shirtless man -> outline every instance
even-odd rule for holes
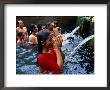
[[[58,22],[56,21],[54,21],[53,25],[53,29],[55,36],[59,36],[57,35],[61,34],[61,28],[58,27]]]
[[[27,37],[28,37],[27,33],[27,29],[28,28],[24,27],[24,24],[22,20],[19,20],[18,23],[18,27],[16,29],[16,34],[20,33],[18,32],[23,32],[24,34],[25,39]]]
[[[38,31],[38,29],[36,25],[35,24],[31,24],[30,27],[30,31],[32,32],[30,36],[29,37],[29,43],[34,45],[39,43],[38,42],[36,35]]]
[[[54,35],[55,37],[59,37],[63,43],[63,41],[61,33],[61,29],[58,25],[58,23],[59,22],[55,21],[53,23],[53,29]]]

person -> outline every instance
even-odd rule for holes
[[[44,30],[47,29],[47,25],[46,24],[42,24],[42,28],[40,29]]]
[[[37,60],[39,61],[37,61],[41,71],[41,73],[46,73],[51,72],[53,74],[60,74],[63,66],[64,56],[63,52],[61,50],[61,43],[62,43],[60,39],[60,37],[53,37],[49,31],[50,30],[45,29],[47,30],[42,30],[38,32],[37,36],[38,40],[38,55]]]
[[[33,45],[39,44],[38,43],[38,41],[36,36],[38,31],[37,25],[33,24],[31,24],[29,29],[31,33],[31,35],[29,37],[29,43]]]
[[[17,36],[18,36],[17,44],[24,44],[24,33],[23,32],[19,32]]]
[[[18,27],[16,29],[16,36],[19,32],[23,32],[25,36],[23,37],[27,38],[28,36],[27,29],[28,28],[24,27],[24,23],[23,20],[18,20]]]
[[[53,23],[53,31],[56,37],[57,36],[60,34],[61,34],[60,31],[61,30],[59,26],[58,27],[58,23],[59,22],[55,21]]]
[[[49,22],[47,24],[47,29],[51,32],[52,31],[53,33],[53,23]]]
[[[41,29],[42,31],[42,24],[38,24],[37,26],[38,30],[38,33]]]

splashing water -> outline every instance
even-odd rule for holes
[[[63,46],[62,49],[65,55],[65,61],[64,59],[65,63],[64,61],[64,67],[62,72],[64,73],[62,74],[93,74],[94,72],[94,48],[92,48],[85,42],[89,42],[94,36],[95,35],[92,35],[90,36],[85,39],[81,38],[81,36],[75,36],[75,39],[69,43]]]
[[[94,72],[94,48],[89,47],[88,43],[85,42],[89,42],[94,36],[95,35],[90,36],[85,39],[84,39],[79,35],[76,36],[74,35],[80,27],[79,26],[75,28],[71,33],[67,33],[62,35],[64,40],[63,43],[62,48],[61,48],[65,55],[64,64],[62,72],[62,74],[93,74]],[[17,45],[16,50],[16,74],[40,74],[39,66],[37,64],[37,46],[33,48],[34,47],[21,46]]]
[[[92,35],[88,37],[83,40],[78,46],[74,48],[74,52],[73,53],[78,49],[84,44],[88,41],[94,38],[94,35]]]
[[[77,31],[78,30],[80,29],[80,26],[77,27],[70,33],[74,35]]]
[[[69,41],[69,40],[66,39],[70,38],[74,38],[76,36],[74,35],[77,31],[78,29],[79,31],[80,26],[76,27],[74,30],[73,29],[71,33],[66,33],[62,35],[63,40],[63,44],[61,45],[64,45],[70,42]]]

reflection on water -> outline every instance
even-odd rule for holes
[[[94,74],[94,46],[89,45],[89,41],[90,42],[94,43],[94,39],[92,38],[86,42],[81,45],[78,49],[74,51],[75,48],[83,42],[81,41],[85,41],[84,40],[81,36],[77,35],[78,36],[70,37],[67,32],[66,34],[63,34],[63,38],[64,40],[62,48],[62,52],[63,51],[65,55],[64,66],[62,72],[62,74]],[[40,74],[40,72],[39,68],[37,64],[37,46],[31,46],[27,43],[24,43],[26,44],[19,46],[21,45],[17,45],[16,48],[16,74]],[[66,39],[65,40],[65,36],[68,36]]]

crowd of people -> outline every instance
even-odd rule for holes
[[[41,73],[45,74],[50,73],[56,74],[60,74],[63,67],[64,57],[65,57],[61,49],[62,43],[61,29],[59,26],[57,21],[54,21],[50,23],[46,24],[41,24],[35,25],[37,24],[31,24],[28,29],[24,26],[24,24],[23,20],[19,20],[18,23],[18,27],[16,29],[17,44],[24,44],[27,39],[28,41],[28,43],[32,45],[37,45],[38,47],[38,51],[37,62],[39,66]]]

